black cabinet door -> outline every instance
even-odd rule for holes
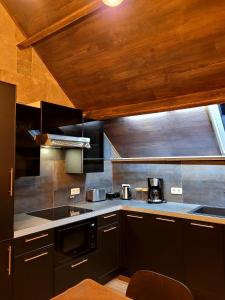
[[[0,82],[0,139],[1,143],[0,158],[0,220],[0,241],[9,239],[13,237],[13,192],[14,170],[15,143],[15,86],[13,85]]]
[[[135,271],[142,269],[147,269],[151,270],[151,245],[152,247],[151,239],[151,235],[150,233],[151,229],[149,226],[149,215],[135,212],[124,212],[123,217],[123,229],[122,246],[123,252],[122,263],[124,270],[124,274],[128,276],[132,276]]]
[[[41,115],[42,123],[41,125],[42,129],[42,133],[47,133],[63,135],[74,136],[81,137],[83,128],[83,118],[81,110],[50,103],[45,102],[41,102]]]
[[[152,243],[151,250],[151,266],[152,270],[159,273],[173,278],[183,282],[184,280],[184,274],[183,251],[183,242],[182,244],[183,236],[183,221],[178,219],[165,216],[152,216],[152,220],[149,224],[149,228],[151,228],[151,234],[150,238]]]
[[[0,243],[0,290],[1,296],[0,298],[6,300],[10,300],[12,296],[11,294],[12,292],[12,271],[11,267],[12,251],[12,246],[11,242],[7,241]]]
[[[41,133],[41,112],[40,108],[33,107],[25,105],[20,104],[16,104],[16,164],[15,173],[16,177],[33,176],[40,176],[40,147],[35,141],[35,136]]]
[[[30,252],[24,255],[16,257],[14,261],[14,300],[49,300],[53,295],[53,247],[47,247],[34,251]]]
[[[119,223],[114,223],[99,229],[98,232],[98,243],[99,257],[99,261],[100,277],[102,277],[110,273],[119,268],[120,264],[120,232]]]
[[[225,263],[224,259],[225,255],[224,250],[224,235],[223,226],[214,224],[198,222],[199,221],[186,221],[184,231],[184,247],[185,269],[185,282],[193,292],[196,300],[207,300],[211,299],[220,300],[225,299]]]
[[[103,172],[104,170],[104,135],[103,128],[104,122],[102,121],[92,121],[88,122],[85,122],[83,126],[83,136],[86,137],[90,138],[91,149],[84,149],[83,156],[84,161],[83,163],[83,167],[84,173]]]

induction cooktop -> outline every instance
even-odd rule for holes
[[[93,210],[81,208],[73,206],[63,206],[59,207],[48,209],[37,211],[32,212],[30,213],[26,213],[29,215],[46,219],[51,220],[56,220],[75,216],[93,211]]]

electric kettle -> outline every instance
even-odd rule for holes
[[[126,200],[128,200],[132,198],[131,188],[129,184],[122,184],[121,197],[121,199]]]

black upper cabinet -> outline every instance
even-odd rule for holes
[[[77,159],[76,155],[77,151],[74,151],[74,160],[73,157],[73,153],[70,151],[69,159],[70,169],[69,173],[81,173],[104,172],[104,137],[103,126],[104,122],[98,121],[86,120],[83,122],[82,110],[67,107],[50,103],[42,102],[41,108],[42,130],[43,134],[47,133],[71,136],[80,137],[86,137],[90,138],[91,149],[80,149],[81,155],[78,156],[82,158]],[[83,158],[83,161],[79,161]],[[76,166],[79,165],[79,168]]]
[[[82,135],[82,125],[83,121],[82,110],[67,107],[50,103],[45,102],[41,102],[41,106],[42,132],[43,134],[48,133],[55,134],[72,136],[81,137]]]
[[[39,176],[40,172],[40,146],[34,141],[34,136],[39,133],[46,134],[46,133],[53,134],[80,137],[90,137],[91,149],[76,149],[73,154],[70,150],[69,163],[70,164],[69,173],[81,173],[104,172],[104,142],[103,121],[94,121],[86,120],[84,124],[81,110],[45,102],[41,102],[41,109],[19,104],[17,106],[17,115],[16,122],[17,126],[16,139],[16,177],[31,176]],[[66,157],[68,164],[68,154]],[[78,155],[74,154],[81,153]]]
[[[83,162],[83,169],[84,173],[104,172],[104,122],[102,121],[88,121],[86,120],[83,125],[83,136],[85,137],[89,137],[90,139],[91,148],[89,149],[84,149],[83,156],[84,161]]]
[[[40,176],[40,146],[36,143],[34,138],[36,134],[40,134],[41,126],[41,113],[40,108],[32,107],[25,105],[17,104],[16,107],[16,171],[15,173],[16,177],[33,176]]]
[[[0,160],[0,226],[0,241],[3,240],[9,239],[13,237],[13,209],[14,205],[13,200],[14,170],[15,144],[15,94],[16,89],[14,85],[9,84],[0,82],[0,139],[1,143]]]

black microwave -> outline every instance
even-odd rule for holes
[[[55,232],[56,259],[56,263],[59,264],[63,263],[66,261],[79,257],[95,250],[97,246],[97,218],[92,218],[86,220],[64,226],[56,229]]]

